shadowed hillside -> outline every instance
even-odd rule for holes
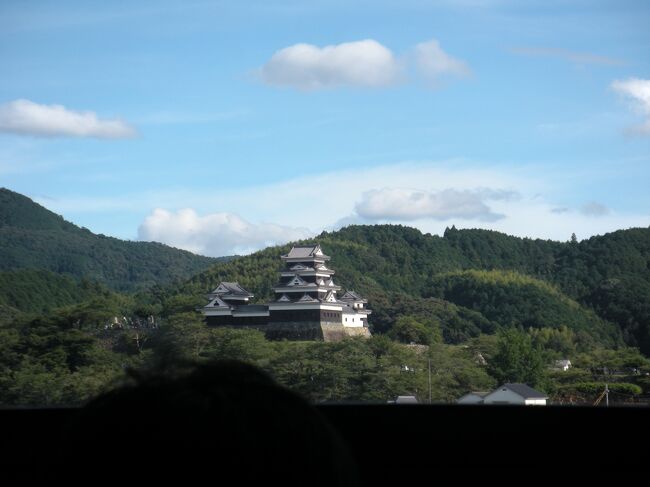
[[[37,269],[101,282],[114,290],[132,290],[158,284],[163,284],[189,277],[219,260],[194,254],[157,243],[128,241],[94,234],[88,230],[76,226],[24,196],[6,189],[0,189],[0,270]]]

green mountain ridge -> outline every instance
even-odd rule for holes
[[[577,242],[561,242],[513,237],[494,231],[448,229],[442,237],[422,233],[415,229],[398,225],[355,225],[333,232],[326,232],[301,244],[318,242],[332,259],[332,266],[337,272],[335,280],[347,289],[354,289],[367,296],[375,310],[370,321],[381,331],[389,330],[397,314],[403,314],[394,304],[397,300],[416,314],[442,315],[446,303],[452,303],[467,316],[473,311],[478,320],[463,320],[467,332],[449,329],[442,323],[444,336],[458,335],[455,341],[461,341],[485,329],[493,329],[494,323],[506,326],[560,327],[565,326],[594,336],[611,346],[622,336],[627,344],[640,347],[646,354],[650,354],[650,312],[645,304],[650,298],[646,291],[650,286],[650,227],[623,230]],[[200,303],[200,296],[221,281],[238,281],[253,292],[260,303],[269,299],[281,265],[279,256],[287,252],[291,244],[269,248],[228,262],[217,264],[169,290],[169,295],[191,295]],[[504,274],[492,274],[493,285],[487,286],[478,279],[479,274],[466,273],[452,294],[432,292],[444,274],[471,271],[507,271],[513,273],[509,282],[503,279]],[[469,290],[481,286],[488,297],[479,301],[466,299]],[[602,293],[597,291],[613,279],[617,281],[616,292]],[[500,309],[494,306],[496,296],[510,296]],[[510,310],[507,316],[503,313],[507,305]],[[607,320],[618,326],[615,330]]]
[[[623,230],[573,243],[516,238],[495,231],[448,229],[441,238],[399,225],[351,226],[298,243],[320,243],[332,260],[336,283],[363,294],[370,302],[373,337],[333,343],[270,341],[258,330],[207,327],[195,307],[205,304],[205,294],[220,281],[237,281],[255,293],[257,302],[269,301],[282,264],[280,258],[293,244],[267,248],[253,254],[224,261],[200,257],[158,244],[127,242],[96,235],[70,223],[18,194],[0,189],[0,405],[39,405],[78,404],[123,382],[125,369],[173,371],[174,364],[222,359],[245,360],[263,368],[280,383],[313,400],[386,400],[401,395],[416,395],[423,400],[431,379],[434,400],[452,401],[470,390],[488,390],[505,381],[529,383],[563,401],[591,401],[603,382],[614,383],[629,401],[650,390],[647,376],[629,370],[650,371],[650,362],[636,347],[650,356],[650,228]],[[555,360],[570,357],[576,369],[570,374],[550,371]],[[603,377],[599,371],[604,367],[623,371],[624,375]]]
[[[197,255],[154,242],[125,241],[115,238],[94,234],[67,221],[24,196],[0,187],[0,271],[27,269],[46,270],[55,273],[98,281],[115,290],[128,291],[185,279],[219,261],[219,259]]]
[[[564,327],[610,346],[621,341],[650,353],[650,228],[623,230],[573,243],[513,237],[494,231],[448,229],[442,237],[423,233],[416,229],[399,225],[352,225],[299,243],[320,243],[332,259],[338,283],[367,295],[374,310],[371,321],[376,331],[388,333],[399,316],[412,315],[438,329],[447,343],[459,343],[502,326],[531,328]],[[127,293],[157,287],[156,295],[146,297],[147,304],[167,314],[201,305],[204,293],[221,281],[239,281],[254,293],[258,302],[269,301],[281,264],[279,256],[289,250],[291,244],[267,248],[251,255],[222,260],[203,257],[156,243],[130,242],[95,234],[68,222],[22,195],[0,188],[0,303],[12,310],[38,312],[79,303],[100,291],[79,279],[101,283],[109,289]]]

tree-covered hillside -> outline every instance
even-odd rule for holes
[[[368,297],[375,312],[370,321],[381,331],[387,331],[399,314],[425,314],[436,319],[449,342],[459,342],[499,325],[510,326],[560,327],[565,325],[604,344],[613,344],[622,336],[627,344],[641,347],[645,354],[650,354],[650,313],[648,309],[650,282],[650,228],[623,230],[579,242],[559,242],[517,238],[493,231],[448,229],[442,237],[422,233],[415,229],[398,225],[348,226],[336,232],[325,232],[309,242],[318,242],[332,259],[332,267],[337,271],[336,281],[348,289],[355,289]],[[168,292],[172,295],[190,295],[200,301],[200,296],[222,280],[239,282],[254,293],[259,301],[269,300],[281,263],[279,256],[287,252],[291,245],[270,248],[214,266]],[[458,272],[467,270],[508,271],[494,273]],[[454,281],[453,289],[443,286],[444,279]]]
[[[124,241],[96,235],[77,227],[19,195],[1,189],[0,193],[0,405],[77,404],[124,380],[126,368],[164,370],[176,363],[238,358],[256,364],[285,385],[314,400],[386,400],[402,394],[428,398],[428,370],[432,366],[432,400],[452,401],[469,390],[488,389],[503,381],[524,381],[549,393],[558,403],[592,401],[606,383],[626,401],[650,393],[650,362],[634,346],[650,357],[650,229],[624,230],[578,242],[557,242],[516,238],[493,231],[448,229],[442,237],[423,234],[415,229],[397,225],[352,226],[299,243],[319,243],[331,258],[337,284],[357,291],[370,300],[372,339],[352,339],[339,343],[269,341],[257,330],[207,328],[196,308],[205,303],[205,293],[222,281],[237,281],[256,294],[255,301],[268,302],[282,266],[280,258],[293,244],[268,248],[253,254],[218,262],[157,244]],[[569,357],[576,367],[569,375],[551,370],[556,360]]]
[[[351,226],[336,232],[323,233],[308,243],[318,242],[332,259],[331,266],[337,271],[336,283],[365,295],[374,313],[369,318],[376,337],[388,337],[407,346],[425,347],[427,358],[444,361],[460,349],[469,360],[465,372],[473,378],[451,389],[448,397],[480,384],[485,371],[493,381],[525,382],[549,393],[554,401],[562,403],[592,402],[609,382],[614,399],[628,402],[650,392],[650,384],[642,372],[648,370],[650,361],[628,346],[641,347],[647,357],[650,351],[645,339],[649,333],[650,229],[625,230],[579,242],[556,242],[518,238],[491,231],[449,229],[442,237],[426,235],[412,228],[392,225]],[[236,280],[254,292],[260,302],[268,300],[282,264],[278,257],[288,251],[291,244],[268,249],[215,266],[180,285],[163,291],[158,295],[171,314],[190,309],[205,302],[203,294],[222,280]],[[301,356],[293,356],[300,364],[293,378],[283,375],[286,364],[270,364],[260,356],[253,359],[288,384],[318,399],[321,386],[312,391],[304,374],[312,374]],[[570,357],[576,368],[568,375],[552,370],[556,360]],[[460,372],[450,364],[435,371],[445,381],[455,381]],[[328,344],[320,351],[335,369],[348,358],[327,354]],[[400,390],[423,390],[409,384],[404,373],[397,375]],[[421,363],[413,378],[425,378]],[[387,381],[388,368],[374,380]],[[339,398],[351,397],[349,391],[334,394]],[[322,368],[317,359],[310,367]],[[343,378],[340,387],[351,387]],[[184,342],[198,343],[184,335]],[[356,375],[348,379],[356,384]]]
[[[101,235],[96,235],[86,229],[75,226],[24,196],[0,187],[0,270],[37,269],[100,282],[115,290],[132,290],[158,284],[164,284],[189,277],[215,263],[218,259],[195,255],[189,252],[150,242],[125,241]]]
[[[88,300],[98,295],[106,294],[107,290],[97,282],[84,279],[80,281],[66,275],[61,275],[45,270],[22,269],[13,271],[0,271],[0,304],[23,312],[42,313],[60,307],[78,303]]]
[[[614,325],[597,316],[595,312],[579,304],[562,293],[553,286],[543,281],[512,271],[488,271],[468,270],[437,275],[429,281],[430,287],[426,293],[478,311],[487,318],[505,326],[524,328],[556,328],[565,327],[573,331],[585,340],[591,338],[598,342],[612,346],[617,343],[620,333]]]

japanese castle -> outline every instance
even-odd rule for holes
[[[264,305],[248,304],[254,295],[235,282],[221,282],[207,297],[210,303],[201,309],[209,326],[236,326],[256,328],[265,331],[266,337],[272,339],[317,340],[334,341],[347,336],[369,336],[368,315],[372,312],[364,307],[367,301],[350,289],[340,297],[336,295],[342,288],[333,282],[334,271],[325,264],[331,258],[322,252],[319,245],[293,247],[288,254],[281,256],[285,268],[280,272],[278,284],[273,288],[275,295],[274,301]]]

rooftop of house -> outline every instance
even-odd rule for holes
[[[470,395],[474,395],[478,396],[482,398],[490,394],[492,392],[490,391],[472,391],[462,396],[464,397]]]
[[[493,391],[495,392],[505,388],[511,391],[525,399],[546,399],[549,397],[547,395],[539,391],[538,391],[527,385],[522,383],[506,383],[501,386]]]

